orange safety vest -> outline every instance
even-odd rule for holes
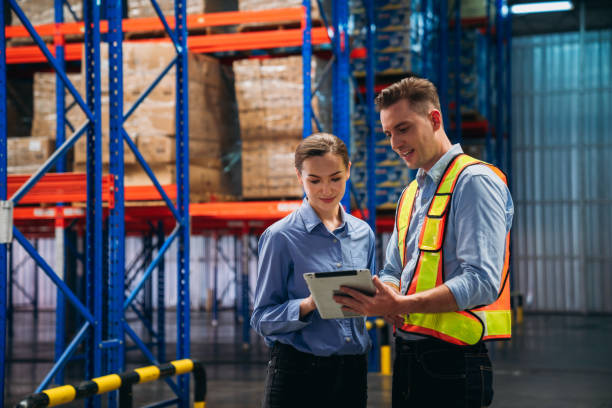
[[[510,294],[508,278],[510,233],[506,237],[504,266],[502,271],[501,282],[497,300],[492,304],[468,310],[444,313],[413,313],[404,316],[404,324],[399,329],[403,331],[430,336],[458,345],[473,345],[482,340],[507,339],[511,338],[511,323]],[[420,235],[418,262],[407,291],[408,295],[434,288],[443,284],[443,244],[449,208],[455,186],[461,172],[468,166],[479,164],[487,165],[507,184],[505,174],[494,166],[461,153],[454,158],[446,170],[440,181],[425,218]],[[406,264],[406,237],[408,232],[417,191],[417,183],[414,179],[403,192],[398,205],[396,220],[399,253],[404,268]]]

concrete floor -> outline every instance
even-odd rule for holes
[[[527,315],[523,324],[515,326],[513,341],[491,344],[490,349],[495,371],[495,397],[492,407],[612,408],[612,316],[577,316]],[[241,326],[234,321],[233,312],[222,312],[219,326],[212,327],[209,313],[192,313],[192,337],[191,349],[193,357],[205,361],[208,379],[207,407],[215,408],[258,407],[262,393],[267,359],[267,350],[261,339],[251,332],[252,343],[247,351],[241,345]],[[24,396],[34,391],[52,365],[54,328],[54,313],[40,313],[38,319],[33,319],[32,312],[19,312],[15,314],[14,333],[8,344],[8,356],[5,406],[14,406]],[[369,378],[369,408],[390,407],[391,377],[370,373]],[[142,406],[173,397],[168,385],[158,382],[139,386],[134,389],[135,400],[134,406]],[[75,361],[67,371],[67,381],[75,385],[80,379],[81,365]],[[129,368],[146,365],[139,351],[129,351],[128,356]],[[174,313],[167,314],[167,332],[173,337],[175,332]],[[172,360],[173,338],[169,338],[168,355]],[[66,406],[84,406],[81,402]]]

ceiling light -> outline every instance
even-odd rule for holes
[[[573,5],[571,1],[548,1],[544,2],[540,2],[517,4],[511,6],[511,14],[518,14],[539,13],[544,12],[565,11],[573,9]]]

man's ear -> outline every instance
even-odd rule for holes
[[[295,168],[296,173],[298,181],[301,184],[303,184],[302,181],[301,173],[299,169]]]
[[[430,118],[432,125],[434,131],[435,131],[439,130],[442,124],[442,118],[441,113],[439,110],[435,109],[430,112]]]

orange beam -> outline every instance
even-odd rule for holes
[[[46,203],[69,202],[85,202],[87,197],[87,185],[86,174],[78,173],[48,173],[43,176],[28,192],[19,202],[19,204],[33,204]],[[9,175],[7,179],[7,196],[10,197],[32,176],[28,175]],[[102,177],[102,201],[111,202],[114,198],[111,193],[114,184],[113,175],[106,175]]]
[[[208,217],[216,219],[231,220],[262,220],[279,219],[287,215],[296,209],[301,205],[301,201],[262,201],[260,202],[225,202],[203,203],[194,203],[190,204],[190,214],[193,218],[202,217]]]
[[[48,173],[42,177],[20,201],[19,204],[55,203],[60,202],[86,202],[87,196],[87,179],[85,173]],[[124,195],[126,201],[141,201],[162,200],[161,196],[155,187],[151,186],[125,186]],[[109,202],[110,208],[114,207],[114,180],[113,175],[107,174],[102,176],[102,202]],[[7,192],[9,198],[32,176],[27,175],[8,175]],[[167,185],[162,187],[170,199],[175,199],[177,195],[176,185]]]
[[[188,47],[192,52],[199,53],[206,53],[222,51],[264,49],[283,47],[292,47],[302,45],[302,33],[301,29],[284,29],[282,30],[275,30],[255,32],[224,34],[219,34],[200,36],[191,36],[187,38]],[[311,30],[312,45],[324,44],[330,42],[326,29],[322,26]]]
[[[216,26],[222,26],[252,23],[268,23],[294,21],[301,21],[304,15],[303,7],[288,8],[254,11],[237,11],[187,15],[187,28],[191,29]],[[47,36],[84,34],[84,23],[80,22],[54,23],[34,26],[37,32],[41,37]],[[164,26],[158,17],[149,17],[134,19],[123,19],[122,24],[123,32],[142,32],[164,30]],[[7,26],[5,30],[6,38],[23,37],[30,37],[28,31],[22,26]],[[107,20],[101,20],[100,25],[101,33],[108,33],[108,24]],[[175,20],[173,16],[165,16],[170,28],[174,28]]]
[[[302,33],[300,29],[288,29],[284,30],[276,30],[227,34],[219,34],[196,36],[189,36],[187,40],[189,50],[195,53],[206,53],[223,51],[263,49],[298,46],[302,45]],[[7,47],[7,63],[11,64],[20,63],[28,63],[47,62],[38,46]],[[65,48],[65,60],[70,61],[81,60],[83,51],[83,43],[66,43]],[[322,27],[318,27],[311,30],[312,45],[325,44],[330,42],[326,29]],[[169,38],[155,38],[125,42],[169,42]],[[54,55],[54,48],[50,46],[50,52]]]
[[[16,207],[13,211],[13,216],[15,220],[54,220],[61,216],[66,219],[83,218],[86,216],[85,208],[75,207],[50,207],[46,208],[36,207]]]

